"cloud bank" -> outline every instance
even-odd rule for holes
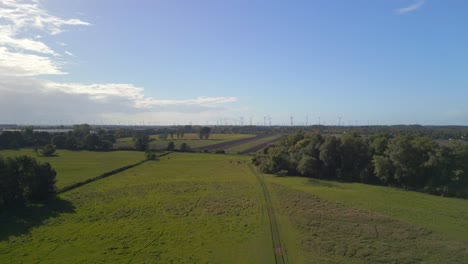
[[[4,122],[41,123],[37,120],[71,119],[92,120],[97,118],[108,117],[117,118],[145,117],[165,114],[168,123],[172,117],[193,114],[192,118],[204,118],[221,112],[225,110],[221,105],[237,101],[236,97],[207,97],[201,96],[191,99],[179,100],[159,99],[146,96],[142,87],[138,87],[132,84],[110,83],[99,84],[65,83],[54,82],[43,79],[42,75],[67,75],[63,68],[67,57],[77,57],[70,51],[66,50],[62,52],[53,49],[43,40],[45,36],[55,36],[72,27],[82,26],[91,26],[91,23],[78,19],[66,19],[51,14],[41,6],[41,0],[0,0],[0,110],[13,120],[0,120],[0,123]],[[66,43],[56,42],[60,47],[65,47]]]

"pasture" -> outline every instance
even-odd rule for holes
[[[33,205],[0,213],[0,253],[3,263],[81,263],[85,262],[132,263],[276,263],[280,254],[287,263],[463,263],[468,257],[468,200],[439,197],[386,187],[317,180],[300,177],[281,177],[257,173],[249,167],[250,156],[183,153],[173,153],[154,161],[148,161],[136,167],[63,193],[56,199],[41,205]],[[67,172],[67,165],[81,154],[88,156],[90,160],[108,153],[60,152],[58,157],[49,158],[56,163],[58,174]],[[113,166],[120,167],[142,159],[143,153],[129,152],[133,160],[114,160]],[[85,171],[96,176],[103,170],[98,162],[89,162]],[[109,155],[123,155],[127,152],[110,152]],[[69,177],[84,177],[78,173]]]
[[[386,187],[318,180],[299,177],[278,177],[270,175],[264,175],[274,198],[280,217],[279,222],[288,245],[290,259],[295,259],[297,263],[307,263],[310,258],[320,263],[464,263],[468,257],[468,200],[447,198]]]
[[[31,156],[42,162],[49,162],[57,172],[57,181],[56,185],[59,190],[64,187],[84,180],[92,178],[109,171],[128,165],[136,163],[146,158],[142,152],[130,151],[95,152],[87,151],[79,151],[57,150],[57,155],[53,157],[41,157],[36,155],[32,149],[23,149],[21,150],[0,150],[0,156],[7,157],[11,157],[23,155]]]
[[[3,263],[64,263],[100,262],[115,263],[272,263],[273,257],[267,216],[264,212],[264,201],[261,189],[247,165],[249,159],[241,156],[173,153],[156,161],[147,162],[137,167],[64,193],[58,196],[60,200],[43,207],[34,207],[20,210],[13,215],[3,215],[0,248]]]

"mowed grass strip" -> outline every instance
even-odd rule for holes
[[[22,228],[17,227],[21,219],[9,218],[3,224],[10,230],[18,230],[9,234],[7,230],[2,231],[0,249],[3,263],[34,263],[42,261],[49,263],[81,263],[86,262],[105,263],[273,263],[273,257],[268,222],[264,209],[264,201],[260,187],[248,168],[246,158],[241,156],[173,153],[156,161],[147,162],[137,167],[81,187],[60,195],[61,202],[44,211],[42,219],[28,219],[32,226]]]
[[[116,169],[122,167],[136,163],[145,159],[143,152],[129,151],[95,152],[87,151],[79,151],[57,150],[57,155],[53,157],[41,157],[36,155],[32,149],[23,149],[21,150],[4,150],[0,151],[0,155],[6,157],[11,157],[23,155],[26,155],[34,157],[42,162],[49,162],[57,172],[57,181],[56,185],[59,190],[64,187],[98,176],[102,174]]]
[[[468,258],[468,201],[434,196],[385,187],[314,180],[296,177],[279,177],[264,175],[270,185],[272,195],[277,206],[284,233],[288,233],[287,240],[290,246],[289,257],[298,261],[307,263],[310,258],[319,263],[465,263]]]

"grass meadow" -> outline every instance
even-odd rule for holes
[[[273,257],[267,216],[264,212],[264,201],[262,192],[254,175],[249,172],[246,158],[241,156],[173,153],[156,161],[147,162],[137,167],[64,193],[59,196],[59,200],[43,208],[31,208],[20,210],[13,215],[4,215],[2,226],[6,227],[0,234],[0,253],[3,263],[90,263],[273,263]]]
[[[0,214],[0,263],[274,263],[274,253],[266,200],[259,181],[249,168],[250,156],[191,153],[173,153],[154,161],[149,161],[139,166],[60,194],[57,199],[23,208],[17,208]],[[271,197],[283,248],[290,263],[465,263],[468,258],[468,200],[441,197],[386,187],[317,180],[300,177],[278,177],[261,173]],[[107,153],[59,151],[59,157],[48,158],[58,172],[59,182],[72,182],[142,160],[142,152],[111,152]],[[1,151],[1,155],[27,154],[29,150],[18,152]]]
[[[299,263],[313,263],[312,258],[317,263],[465,263],[468,258],[468,200],[447,198],[386,187],[316,180],[298,177],[278,177],[270,175],[265,175],[280,216],[280,226],[289,246],[289,257]]]
[[[133,164],[145,159],[143,152],[129,151],[97,152],[85,151],[79,151],[57,150],[57,155],[53,157],[41,157],[36,155],[32,149],[23,149],[21,150],[0,150],[0,156],[7,157],[11,157],[23,155],[31,156],[42,162],[49,162],[57,172],[57,181],[56,185],[59,190],[64,187],[87,179],[92,178],[109,171],[128,165]]]

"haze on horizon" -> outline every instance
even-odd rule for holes
[[[1,123],[38,124],[76,123],[169,124],[210,124],[238,122],[242,116],[245,124],[263,123],[264,116],[270,116],[273,124],[289,124],[289,117],[294,115],[296,124],[304,123],[307,115],[309,124],[317,123],[320,116],[322,124],[336,124],[340,116],[343,124],[385,124],[468,125],[468,37],[466,33],[468,1],[411,0],[355,1],[322,0],[312,1],[218,1],[212,0],[190,1],[160,1],[22,0],[0,0],[0,99]]]

